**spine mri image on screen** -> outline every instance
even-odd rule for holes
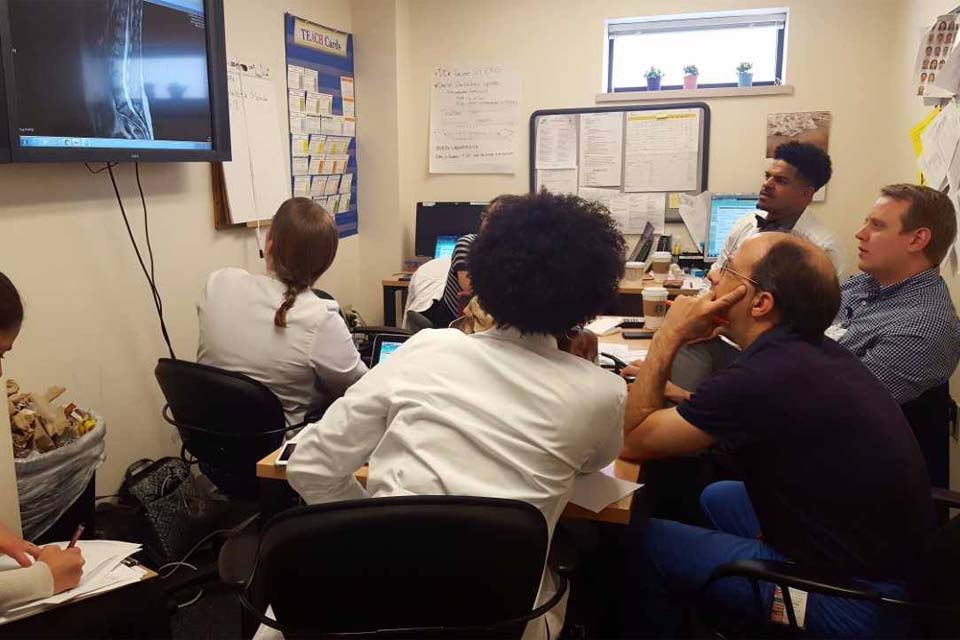
[[[149,149],[211,149],[212,130],[204,0],[8,0],[16,91],[15,96],[19,140],[22,147],[138,148]]]
[[[99,43],[99,54],[93,57],[92,63],[105,65],[108,84],[106,90],[110,99],[88,103],[90,105],[95,137],[135,139],[154,139],[154,134],[150,114],[149,99],[144,87],[143,66],[143,0],[109,0],[108,18],[104,34]]]

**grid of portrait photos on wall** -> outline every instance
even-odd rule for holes
[[[936,81],[937,74],[942,71],[955,45],[958,31],[957,14],[947,14],[939,17],[933,27],[929,30],[921,44],[922,53],[920,67],[914,71],[917,73],[917,96],[923,96]]]

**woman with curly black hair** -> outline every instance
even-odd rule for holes
[[[507,498],[525,501],[541,509],[551,533],[564,508],[577,474],[601,469],[613,461],[620,451],[626,386],[622,379],[560,348],[581,325],[604,310],[615,295],[624,267],[625,243],[607,209],[575,197],[544,193],[501,197],[493,204],[469,255],[469,270],[479,302],[494,318],[495,327],[469,336],[456,329],[422,330],[411,338],[387,361],[373,368],[328,409],[322,420],[307,427],[297,438],[297,447],[288,464],[288,481],[310,503],[374,496],[410,495],[459,495]],[[546,628],[560,630],[563,612],[554,610],[543,620],[534,621],[528,631],[541,636]],[[356,482],[353,473],[369,459],[369,474],[366,489]],[[552,578],[545,572],[541,602],[553,593]]]

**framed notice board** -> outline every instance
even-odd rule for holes
[[[538,110],[530,116],[530,190],[536,191],[542,188],[559,193],[573,193],[585,198],[600,201],[610,209],[624,233],[639,234],[649,221],[662,234],[667,206],[682,193],[698,193],[707,189],[710,122],[710,106],[701,102],[660,105],[626,106]]]

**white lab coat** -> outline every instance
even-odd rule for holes
[[[516,329],[493,329],[469,336],[453,329],[423,330],[405,343],[387,362],[377,366],[328,409],[322,420],[305,428],[296,438],[298,445],[286,468],[289,482],[309,504],[371,496],[421,495],[463,495],[518,499],[534,505],[543,513],[551,533],[568,500],[576,475],[601,469],[615,459],[621,448],[626,386],[620,378],[587,361],[559,350],[553,336],[522,335]],[[354,479],[354,472],[368,460],[370,467],[366,490]],[[554,592],[549,574],[545,576],[538,603]],[[544,632],[542,619],[527,629],[537,636]],[[550,621],[551,635],[556,636],[563,618]]]
[[[309,290],[300,293],[287,315],[287,328],[279,328],[274,325],[274,316],[283,299],[286,286],[270,275],[253,275],[240,268],[225,268],[210,274],[198,305],[199,325],[198,362],[247,375],[263,383],[278,396],[289,425],[300,423],[308,409],[324,406],[367,372],[335,301],[322,299]]]
[[[810,212],[806,211],[799,218],[790,233],[798,237],[805,239],[824,250],[835,266],[838,276],[842,273],[845,266],[845,257],[844,252],[835,234],[828,229]],[[730,231],[725,241],[724,246],[712,268],[716,269],[722,266],[736,251],[745,240],[760,233],[756,219],[757,215],[766,218],[767,212],[758,210],[744,215],[737,219]]]

